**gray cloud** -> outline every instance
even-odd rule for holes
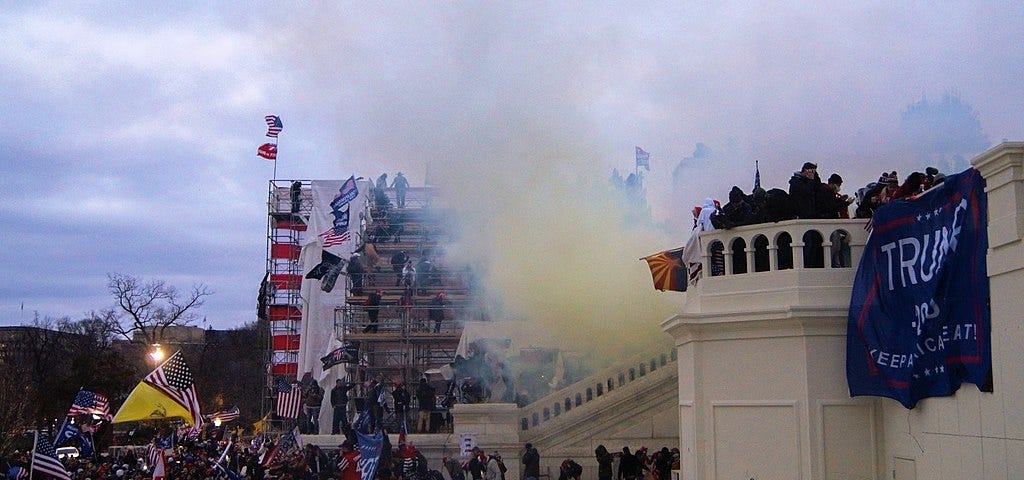
[[[202,3],[133,10],[102,3],[4,6],[0,13],[1,100],[8,129],[0,144],[0,172],[8,182],[0,196],[0,218],[6,229],[0,244],[0,322],[17,323],[21,302],[45,315],[72,315],[107,305],[104,274],[117,271],[166,279],[181,287],[204,281],[218,292],[202,310],[216,326],[236,325],[252,319],[255,290],[264,270],[265,197],[273,164],[254,158],[255,147],[264,142],[262,115],[276,112],[284,120],[278,178],[337,178],[403,170],[415,185],[422,184],[429,164],[455,202],[468,205],[472,239],[492,249],[464,253],[492,263],[506,278],[493,278],[520,316],[605,317],[597,324],[615,329],[631,307],[652,318],[671,310],[672,295],[653,293],[638,256],[683,243],[690,207],[708,194],[724,196],[733,183],[748,188],[758,159],[764,184],[779,187],[802,161],[816,160],[824,171],[841,173],[850,187],[870,181],[883,169],[922,169],[920,157],[901,138],[900,116],[909,104],[954,91],[977,112],[982,133],[992,140],[1024,138],[1024,91],[1018,75],[1024,57],[1022,8],[1014,2],[934,5],[821,3],[812,5],[680,4],[615,5],[522,3],[418,4],[310,4],[285,10],[266,4],[210,7]],[[674,235],[609,227],[603,185],[613,167],[631,172],[635,144],[652,152],[647,194],[655,218],[681,229]],[[569,283],[574,302],[540,296]],[[686,160],[700,141],[715,153],[706,160]],[[625,308],[605,308],[604,297],[632,302]],[[565,262],[561,271],[548,270],[554,261]],[[684,183],[672,187],[673,171]]]

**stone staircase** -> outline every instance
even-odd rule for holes
[[[603,443],[610,452],[620,451],[623,446],[629,446],[633,451],[645,445],[651,452],[664,446],[671,448],[679,445],[678,371],[675,350],[670,345],[658,349],[649,350],[608,368],[601,370],[570,386],[555,392],[519,410],[519,439],[521,443],[531,442],[540,451],[542,458],[542,473],[547,469],[555,479],[558,474],[558,467],[564,458],[573,458],[584,467],[583,478],[597,478],[594,448]]]
[[[671,448],[679,446],[678,366],[674,348],[667,344],[631,357],[521,408],[511,404],[456,404],[452,412],[455,418],[455,432],[442,434],[409,434],[409,440],[427,457],[430,468],[438,468],[444,456],[458,456],[460,433],[471,433],[486,452],[501,451],[509,468],[506,478],[518,478],[521,471],[520,459],[523,444],[531,442],[541,453],[541,476],[546,480],[557,479],[561,462],[567,458],[572,458],[585,468],[581,478],[597,478],[597,466],[593,450],[602,443],[614,454],[627,445],[634,451],[645,445],[652,452],[664,446]],[[324,435],[314,436],[303,436],[305,442],[333,449],[344,439],[339,436]],[[392,433],[392,442],[398,440]]]

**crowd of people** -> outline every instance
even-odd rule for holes
[[[387,382],[382,379],[370,379],[360,383],[337,379],[328,396],[331,413],[330,433],[334,435],[342,434],[350,438],[354,438],[352,419],[365,410],[368,414],[371,430],[384,426],[395,432],[404,424],[410,433],[433,433],[451,427],[450,406],[459,400],[458,390],[453,382],[445,382],[448,387],[440,391],[423,376],[411,392],[402,382]],[[309,375],[304,375],[297,385],[301,395],[302,407],[301,416],[293,422],[286,422],[285,428],[296,427],[302,434],[320,434],[321,430],[319,421],[325,390]],[[357,408],[349,408],[353,399]]]
[[[732,186],[725,206],[711,196],[693,210],[693,234],[683,253],[683,261],[689,271],[690,283],[694,283],[701,273],[700,246],[695,234],[704,231],[796,219],[851,219],[850,208],[854,208],[854,218],[870,219],[876,210],[889,202],[918,195],[943,182],[946,177],[934,167],[927,167],[924,172],[912,172],[901,185],[897,171],[883,172],[878,180],[858,189],[853,196],[842,193],[843,177],[833,172],[824,183],[820,177],[816,163],[806,162],[790,177],[788,191],[780,188],[762,189],[758,183],[749,195],[737,186]],[[844,232],[836,231],[830,237],[832,267],[850,267],[849,238]],[[724,245],[716,244],[711,246],[709,270],[711,276],[725,275]],[[811,264],[823,265],[825,259],[813,251]]]
[[[303,442],[301,436],[290,432],[275,438],[265,434],[244,438],[242,429],[208,424],[204,428],[190,429],[184,426],[155,434],[149,446],[112,447],[92,458],[69,456],[60,459],[72,480],[141,480],[159,477],[171,480],[206,480],[217,479],[240,480],[362,480],[362,469],[367,466],[361,463],[357,440],[349,438],[333,449]],[[444,456],[433,469],[427,458],[403,435],[398,435],[398,445],[394,447],[388,434],[381,436],[380,454],[374,480],[514,480],[505,477],[509,469],[498,451],[487,452],[475,446],[467,457]],[[645,446],[633,453],[628,446],[613,454],[600,444],[595,451],[595,459],[590,468],[596,468],[598,480],[669,480],[671,471],[680,467],[679,449],[664,447],[650,454]],[[517,458],[520,470],[519,480],[538,480],[543,476],[553,479],[555,472],[547,471],[542,476],[540,451],[527,442]],[[30,454],[17,452],[8,458],[0,458],[0,478],[19,480],[30,465]],[[558,480],[580,480],[585,467],[574,459],[566,458],[559,464]]]
[[[766,190],[756,186],[750,195],[737,186],[733,186],[728,195],[729,202],[722,206],[714,200],[714,211],[707,215],[713,227],[726,229],[738,226],[787,220],[799,218],[808,219],[850,218],[850,207],[856,202],[854,218],[870,218],[876,209],[894,200],[915,196],[944,181],[945,176],[933,167],[929,167],[923,172],[912,172],[901,185],[896,171],[883,172],[877,181],[858,189],[854,196],[842,193],[843,179],[838,173],[832,173],[824,183],[820,177],[816,163],[806,162],[790,178],[788,191],[777,188]],[[694,227],[701,227],[699,220],[702,211],[709,206],[703,205],[694,209]]]

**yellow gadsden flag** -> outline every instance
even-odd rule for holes
[[[193,378],[179,350],[136,386],[114,417],[112,423],[169,418],[180,418],[192,426],[198,426],[203,421],[193,383]]]

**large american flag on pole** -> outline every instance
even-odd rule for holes
[[[103,420],[110,421],[112,417],[110,413],[108,400],[104,395],[85,390],[80,390],[77,394],[69,411],[67,416],[88,415],[99,415]]]
[[[268,130],[266,134],[267,137],[276,138],[278,137],[283,128],[283,125],[279,117],[275,115],[268,115],[264,118],[268,126]]]
[[[277,393],[276,413],[279,417],[288,418],[298,418],[300,414],[301,404],[301,387],[296,383],[290,384],[281,377],[277,377],[275,389]]]
[[[48,435],[44,431],[37,434],[36,444],[32,456],[32,469],[38,472],[63,480],[71,480],[71,476],[64,467],[57,457],[56,452]]]
[[[194,385],[193,377],[180,351],[177,351],[160,366],[144,378],[145,382],[188,410],[191,415],[196,426],[203,424],[203,418]]]

